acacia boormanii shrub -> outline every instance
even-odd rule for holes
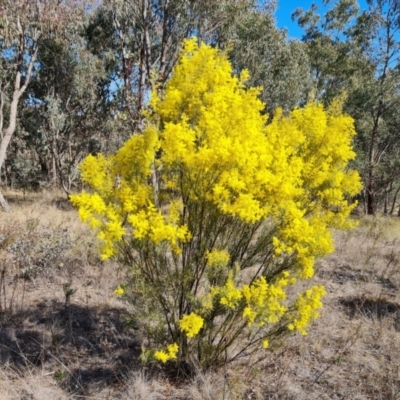
[[[193,39],[185,42],[177,65],[164,91],[153,91],[147,116],[147,125],[143,133],[133,135],[115,155],[88,156],[81,166],[82,179],[92,190],[71,197],[73,204],[78,207],[80,218],[98,232],[104,259],[114,257],[129,269],[131,280],[125,291],[131,296],[149,340],[148,348],[143,350],[143,358],[164,362],[171,360],[205,369],[226,363],[280,343],[284,336],[295,331],[305,334],[308,324],[317,317],[324,291],[322,286],[313,286],[293,297],[287,295],[288,288],[298,281],[312,278],[315,259],[333,251],[330,228],[344,228],[351,225],[348,218],[353,206],[347,200],[361,189],[358,174],[348,169],[347,164],[354,156],[351,144],[354,133],[353,120],[341,112],[340,102],[334,102],[328,110],[313,102],[286,115],[277,109],[271,123],[263,112],[264,104],[257,98],[260,88],[246,88],[247,71],[236,77],[225,54]]]

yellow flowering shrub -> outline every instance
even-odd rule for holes
[[[124,288],[124,297],[130,298],[154,347],[154,359],[164,362],[174,360],[207,368],[234,360],[263,348],[274,348],[283,336],[294,331],[304,334],[311,321],[317,317],[324,291],[322,287],[314,287],[292,299],[287,289],[299,280],[313,277],[315,260],[331,252],[333,244],[330,228],[350,228],[349,214],[355,206],[348,201],[360,190],[359,176],[346,165],[355,156],[351,144],[355,132],[352,118],[342,113],[339,99],[326,109],[314,101],[285,115],[278,108],[272,118],[262,113],[266,106],[257,98],[261,88],[246,88],[247,71],[235,76],[225,53],[192,39],[184,42],[179,60],[164,90],[153,90],[149,107],[145,114],[147,125],[142,133],[134,135],[113,155],[88,156],[80,167],[82,179],[89,190],[71,197],[81,219],[96,231],[102,244],[101,253],[104,259],[113,257],[127,267],[132,279]]]

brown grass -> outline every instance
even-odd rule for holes
[[[113,296],[112,291],[125,278],[115,264],[101,262],[97,256],[95,237],[78,220],[76,215],[57,193],[28,195],[25,199],[21,193],[7,193],[12,209],[11,214],[0,213],[0,270],[4,271],[2,282],[0,322],[0,400],[119,399],[125,400],[192,399],[196,400],[249,399],[378,399],[391,400],[400,399],[400,218],[362,218],[358,228],[350,232],[335,233],[337,252],[319,262],[314,282],[325,285],[328,293],[321,316],[310,328],[308,337],[292,336],[284,347],[273,354],[267,353],[264,360],[254,365],[250,359],[213,373],[199,374],[191,381],[178,381],[160,367],[142,366],[138,360],[142,341],[139,330],[130,322],[128,305]],[[59,232],[66,235],[68,247],[56,261],[45,264],[43,254],[36,254],[32,250],[43,237],[51,237],[55,244],[47,252],[57,251]],[[9,244],[22,238],[33,247],[28,257],[46,266],[21,276],[21,260],[15,261],[20,250],[10,251]],[[76,291],[66,305],[65,284]]]

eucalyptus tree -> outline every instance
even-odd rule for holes
[[[314,3],[309,10],[298,9],[293,13],[292,17],[304,31],[302,40],[306,45],[315,96],[318,100],[326,104],[330,103],[332,99],[351,89],[364,69],[365,65],[365,59],[360,47],[352,38],[353,28],[359,14],[360,10],[357,0],[323,0],[323,5],[328,6],[334,4],[323,16],[318,6]]]
[[[321,17],[315,4],[309,11],[297,10],[293,16],[305,31],[303,41],[307,44],[316,97],[329,104],[333,97],[346,93],[345,109],[355,118],[357,134],[355,141],[357,153],[356,165],[364,181],[363,195],[365,212],[369,214],[375,214],[380,200],[384,203],[384,211],[388,212],[389,192],[397,190],[400,167],[398,160],[400,142],[398,127],[400,122],[397,110],[400,99],[399,87],[400,83],[400,2],[396,0],[367,0],[367,9],[361,10],[356,0],[339,0]],[[333,2],[329,0],[323,0],[325,5],[330,6]]]
[[[141,129],[142,111],[146,104],[150,90],[156,86],[161,87],[166,83],[176,62],[183,40],[196,34],[199,40],[221,42],[223,29],[232,21],[234,15],[254,6],[256,2],[252,0],[214,0],[204,1],[182,0],[104,0],[93,16],[87,30],[88,45],[92,52],[106,60],[109,70],[111,93],[115,100],[116,112],[124,121],[128,134]]]
[[[74,0],[66,0],[62,1],[54,0],[38,0],[34,2],[22,0],[0,0],[0,54],[2,65],[6,65],[7,73],[1,75],[0,87],[1,91],[0,113],[2,122],[0,150],[0,170],[4,165],[8,147],[17,127],[17,122],[20,102],[29,85],[33,75],[34,75],[40,41],[50,35],[60,34],[68,24],[72,24],[78,15],[84,12],[83,7],[78,7],[79,3]],[[0,190],[0,203],[4,210],[8,211],[9,207]],[[11,90],[10,98],[7,98],[6,87]]]
[[[50,38],[40,43],[37,61],[40,67],[35,75],[27,92],[30,100],[24,103],[21,112],[21,128],[24,134],[24,141],[30,143],[35,150],[42,171],[52,185],[60,185],[68,195],[78,180],[77,166],[86,153],[95,153],[101,150],[106,133],[106,127],[108,119],[108,107],[109,101],[103,89],[106,74],[104,64],[100,59],[87,50],[85,41],[82,34],[86,18],[82,18],[80,26],[68,27],[65,38]]]
[[[385,206],[384,212],[387,212],[388,193],[399,185],[400,169],[399,161],[400,137],[399,131],[400,117],[398,111],[400,99],[400,3],[396,0],[368,0],[368,7],[359,17],[352,33],[352,39],[362,47],[363,53],[368,62],[368,67],[359,82],[359,86],[348,99],[349,109],[356,119],[358,135],[357,146],[362,155],[363,163],[362,173],[364,180],[367,214],[375,214],[379,198],[383,198]]]
[[[92,52],[105,60],[108,66],[110,95],[114,98],[115,112],[122,120],[126,130],[123,134],[127,135],[142,129],[142,109],[146,106],[151,89],[163,87],[168,80],[176,62],[183,39],[194,36],[199,40],[228,51],[231,62],[238,73],[245,68],[249,70],[251,78],[249,83],[263,86],[262,99],[268,103],[269,111],[281,105],[285,109],[290,109],[304,99],[309,84],[308,61],[303,44],[297,41],[289,41],[285,32],[277,28],[273,14],[275,10],[275,1],[238,0],[133,0],[105,0],[92,17],[87,30],[88,45]]]
[[[305,44],[297,40],[289,39],[286,31],[276,27],[275,12],[275,3],[269,3],[261,7],[256,7],[245,12],[231,25],[228,45],[230,58],[234,67],[238,72],[244,69],[248,69],[250,73],[250,79],[248,83],[252,86],[262,86],[261,98],[267,106],[266,111],[272,114],[279,106],[286,112],[303,103],[307,99],[312,85],[308,54]]]

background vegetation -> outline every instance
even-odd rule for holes
[[[151,89],[165,85],[176,62],[182,40],[195,34],[200,41],[228,51],[229,58],[237,75],[246,67],[250,73],[249,86],[262,86],[260,97],[270,115],[279,106],[286,112],[314,97],[326,105],[336,96],[346,94],[345,110],[355,119],[357,132],[355,166],[363,177],[364,187],[361,199],[367,214],[374,214],[378,209],[387,213],[397,213],[399,209],[398,121],[399,49],[399,6],[396,0],[369,0],[366,9],[360,9],[356,0],[324,0],[329,9],[324,16],[314,5],[310,10],[297,10],[293,16],[304,30],[303,41],[291,39],[286,32],[277,28],[274,16],[275,2],[247,0],[211,1],[172,0],[154,1],[146,0],[62,1],[33,2],[2,0],[0,20],[0,126],[2,134],[0,150],[2,187],[30,189],[62,187],[67,194],[80,186],[77,166],[86,154],[112,153],[134,132],[139,133],[143,128],[142,110],[147,106]]]

